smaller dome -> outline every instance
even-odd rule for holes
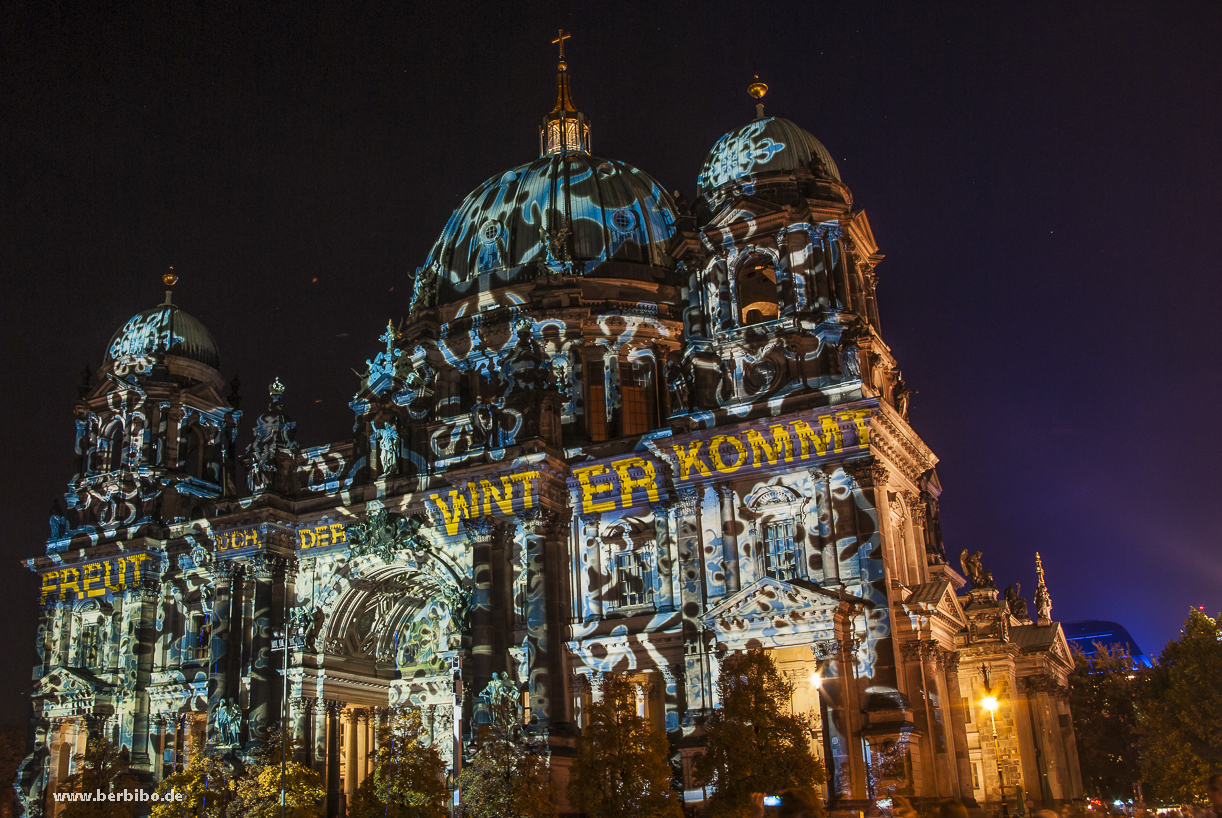
[[[169,354],[193,360],[213,368],[219,367],[220,359],[216,344],[207,328],[197,319],[168,302],[144,311],[129,320],[111,337],[103,363],[110,363],[121,359],[159,357]]]
[[[718,140],[702,165],[698,182],[698,194],[704,196],[721,187],[744,177],[762,174],[787,173],[800,169],[805,169],[841,182],[839,172],[829,152],[814,136],[791,121],[780,117],[771,117],[753,121],[726,134]]]

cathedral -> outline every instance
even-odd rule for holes
[[[700,813],[709,792],[693,775],[722,660],[739,650],[765,649],[794,685],[792,707],[815,725],[812,746],[828,771],[822,794],[834,808],[859,809],[890,795],[958,798],[987,814],[1015,814],[1082,795],[1066,682],[1073,663],[1040,566],[1031,612],[1015,586],[1001,594],[975,549],[948,560],[941,535],[937,459],[907,421],[911,393],[881,332],[876,286],[882,252],[827,149],[798,123],[764,113],[764,83],[750,85],[756,111],[707,152],[691,202],[632,165],[592,154],[593,124],[573,103],[561,34],[556,103],[539,128],[539,157],[490,178],[463,200],[414,274],[412,294],[389,325],[369,327],[369,356],[351,402],[352,436],[318,446],[297,441],[290,388],[273,381],[265,409],[249,422],[219,371],[221,345],[171,294],[118,329],[75,405],[75,468],[43,553],[23,563],[40,577],[31,749],[16,782],[25,815],[55,815],[54,794],[93,735],[122,746],[147,787],[186,765],[194,752],[245,755],[283,724],[327,788],[326,815],[337,817],[372,767],[382,725],[395,708],[416,708],[452,773],[462,762],[490,684],[520,696],[522,721],[546,749],[561,814],[574,814],[564,788],[588,711],[609,674],[625,675],[638,687],[638,711],[668,738],[675,778],[689,812]]]

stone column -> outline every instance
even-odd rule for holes
[[[340,813],[340,755],[341,751],[340,740],[340,717],[346,706],[344,702],[328,701],[325,706],[326,728],[326,769],[325,784],[327,791],[326,800],[327,818],[337,818]]]
[[[212,670],[212,677],[210,681],[209,701],[210,711],[214,710],[221,701],[229,698],[228,669],[230,658],[230,631],[232,618],[233,592],[234,577],[237,573],[235,564],[229,560],[217,559],[214,564],[213,573],[217,593],[214,608],[216,618],[211,637],[210,654]]]
[[[736,518],[737,494],[729,485],[716,485],[715,490],[720,503],[721,527],[723,547],[722,562],[726,580],[726,593],[734,593],[741,589],[743,581],[750,582],[757,578],[761,572],[757,568],[759,555],[750,553],[750,549],[745,549],[740,547],[736,530],[737,523]],[[744,563],[748,564],[744,572]]]
[[[273,610],[274,593],[273,582],[282,565],[282,560],[259,553],[250,558],[250,564],[253,581],[246,583],[252,592],[249,668],[249,699],[247,709],[249,736],[250,740],[261,741],[266,739],[268,728],[279,720],[274,708],[279,699],[277,688],[278,675],[275,671],[274,656],[270,651],[270,636],[273,620],[277,618]]]
[[[971,766],[966,727],[968,714],[964,712],[964,696],[960,684],[958,668],[960,656],[958,652],[949,652],[942,655],[946,695],[950,706],[944,706],[944,712],[949,714],[950,733],[953,741],[954,763],[958,785],[958,797],[970,807],[975,803]]]
[[[147,685],[154,667],[154,654],[157,638],[156,627],[157,607],[160,596],[160,572],[153,566],[155,562],[150,560],[141,578],[142,588],[125,591],[125,609],[129,604],[133,607],[134,620],[129,624],[136,640],[132,642],[136,659],[134,668],[129,667],[129,672],[124,674],[138,690],[132,697],[133,707],[131,765],[138,770],[150,770],[152,761],[148,749],[150,730],[149,698],[142,688]]]
[[[553,696],[561,692],[552,689],[552,682],[561,678],[554,665],[558,657],[553,654],[550,623],[551,613],[548,609],[548,586],[558,584],[547,573],[547,558],[548,538],[558,526],[555,513],[536,508],[518,515],[526,572],[523,616],[525,627],[524,634],[515,628],[515,644],[524,650],[528,673],[526,684],[532,719],[537,719],[540,727],[547,727],[555,716],[563,718],[564,704],[557,700],[559,712],[553,713]],[[476,689],[481,691],[485,682],[480,680]]]
[[[345,804],[349,804],[357,786],[359,774],[358,741],[358,712],[354,709],[349,709],[344,714],[346,721],[345,761],[344,766],[345,770],[344,781]]]
[[[312,769],[326,782],[327,760],[327,701],[322,698],[312,699],[311,715],[313,726],[313,745],[310,754]]]
[[[296,748],[294,754],[294,760],[298,763],[306,766],[310,765],[310,747],[309,718],[313,703],[313,699],[300,697],[291,699],[292,715],[292,739]]]
[[[470,662],[464,669],[464,674],[473,685],[476,693],[482,691],[491,678],[493,659],[493,634],[495,625],[492,614],[492,578],[491,555],[492,541],[497,529],[497,521],[490,517],[463,520],[468,545],[472,553],[473,587],[470,617],[473,647]]]
[[[349,776],[353,779],[349,792],[353,792],[364,782],[367,772],[369,749],[369,712],[365,709],[359,709],[354,712],[354,720],[353,727],[356,734],[355,759],[355,764]]]
[[[580,522],[576,527],[578,542],[574,543],[574,552],[578,556],[576,568],[575,587],[578,591],[576,595],[581,607],[575,612],[580,622],[593,622],[602,617],[604,610],[601,598],[601,584],[606,574],[606,567],[602,565],[602,554],[599,545],[599,530],[601,515],[598,511],[580,515]],[[592,584],[591,577],[595,577],[598,584]]]
[[[817,518],[817,535],[821,550],[821,560],[823,567],[822,583],[826,585],[842,585],[836,522],[832,499],[831,476],[818,468],[810,469],[810,475],[816,491],[814,514]]]

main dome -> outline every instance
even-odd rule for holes
[[[571,152],[548,155],[494,177],[477,187],[455,211],[425,262],[462,291],[462,284],[490,273],[508,283],[526,265],[583,275],[623,268],[618,263],[655,266],[670,266],[664,247],[675,231],[676,214],[673,199],[654,178],[627,163]]]
[[[705,196],[721,187],[748,176],[763,174],[788,173],[804,167],[817,176],[825,176],[840,182],[838,169],[829,152],[814,136],[791,121],[779,116],[755,120],[722,136],[705,159],[698,180],[698,195]]]
[[[133,317],[113,335],[108,345],[104,363],[111,363],[122,358],[157,358],[169,354],[193,360],[214,368],[219,367],[220,357],[216,344],[207,328],[197,319],[168,302],[146,310]]]

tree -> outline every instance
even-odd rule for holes
[[[1191,610],[1179,639],[1169,642],[1160,655],[1160,662],[1151,672],[1139,706],[1138,732],[1141,738],[1141,770],[1148,793],[1164,803],[1204,802],[1206,778],[1212,772],[1222,768],[1222,647],[1218,622],[1196,610]]]
[[[1088,794],[1109,804],[1116,800],[1128,800],[1133,797],[1133,786],[1141,777],[1137,745],[1138,708],[1145,674],[1122,645],[1108,646],[1095,642],[1096,653],[1090,658],[1075,647],[1075,666],[1069,678],[1069,699],[1073,715],[1079,761],[1084,785]]]
[[[780,673],[770,656],[760,648],[746,652],[730,655],[722,664],[717,686],[723,706],[712,713],[706,728],[706,753],[697,760],[695,770],[697,778],[715,788],[709,802],[709,815],[713,818],[727,818],[747,813],[753,793],[777,793],[794,787],[815,794],[825,775],[824,768],[811,749],[814,731],[807,717],[790,715],[788,711],[794,688]]]
[[[548,765],[535,746],[522,734],[521,711],[512,684],[501,682],[509,695],[488,695],[488,722],[477,729],[477,751],[471,763],[462,770],[460,781],[463,810],[473,818],[553,818],[558,813],[552,799],[555,787],[548,779]]]
[[[95,736],[87,739],[86,752],[75,757],[78,771],[63,782],[59,791],[95,794],[100,791],[106,793],[120,793],[137,790],[138,784],[137,777],[129,771],[129,756],[126,748],[118,747],[102,736]],[[103,801],[96,799],[85,801],[70,801],[60,814],[60,818],[128,818],[133,815],[140,802],[134,801]]]
[[[155,791],[158,797],[151,810],[150,818],[225,818],[229,812],[233,800],[234,770],[232,766],[213,756],[209,756],[196,747],[185,770],[174,773],[164,778]],[[165,800],[171,793],[183,795],[183,800]]]
[[[672,773],[667,760],[669,746],[664,734],[655,730],[647,719],[636,714],[636,688],[628,679],[613,677],[603,682],[602,700],[589,708],[589,725],[582,731],[567,790],[569,800],[590,818],[627,818],[640,815],[646,818],[682,818],[682,809],[678,795],[672,788]]]
[[[392,715],[389,725],[382,730],[375,768],[359,787],[348,805],[348,818],[444,818],[446,814],[444,803],[447,792],[444,780],[444,763],[435,748],[425,745],[426,732],[423,727],[419,712],[413,709],[402,709]]]
[[[19,766],[25,756],[27,728],[23,725],[5,725],[0,728],[0,782],[12,782],[16,780]],[[0,818],[12,818],[16,813],[16,792],[12,786],[2,786],[0,790]]]
[[[252,751],[250,765],[232,784],[233,797],[228,814],[245,818],[280,818],[281,768],[282,753],[287,749],[287,759],[284,768],[285,814],[294,818],[314,818],[323,814],[323,802],[327,792],[317,772],[291,759],[295,748],[291,741],[285,749],[278,727],[269,730],[267,740]]]

